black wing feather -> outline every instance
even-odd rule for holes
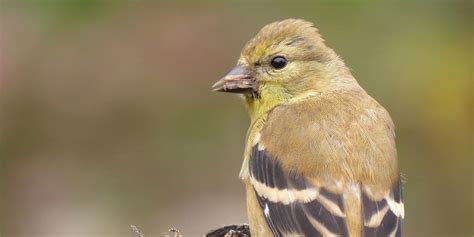
[[[270,200],[255,190],[258,201],[263,211],[268,225],[274,236],[285,236],[285,234],[291,234],[305,236],[322,236],[322,234],[312,222],[312,219],[318,222],[333,234],[341,236],[347,236],[348,234],[345,217],[336,216],[328,210],[317,200],[309,200],[308,202],[296,201],[286,204],[279,202],[275,202]],[[253,147],[249,168],[251,177],[267,187],[279,190],[304,190],[310,188],[317,188],[312,185],[303,177],[294,172],[288,172],[283,169],[279,162],[269,156],[267,151],[258,149],[258,144]],[[319,188],[320,192],[326,199],[336,204],[343,211],[342,197],[323,188]]]
[[[394,232],[396,237],[402,237],[402,226],[403,216],[397,215],[395,211],[388,207],[388,199],[392,199],[396,204],[401,204],[403,200],[402,188],[401,180],[394,185],[394,186],[389,197],[376,201],[371,200],[365,193],[362,193],[362,199],[364,218],[365,224],[369,221],[371,217],[384,210],[385,208],[388,209],[384,215],[378,226],[374,227],[372,226],[370,227],[366,225],[364,228],[364,237],[377,237],[388,236]]]

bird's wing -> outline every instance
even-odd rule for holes
[[[271,157],[267,151],[259,149],[257,144],[253,149],[249,166],[250,172],[250,181],[254,188],[259,204],[263,211],[266,221],[274,236],[326,236],[330,233],[336,236],[347,236],[348,232],[345,220],[344,208],[341,196],[333,194],[323,187],[317,187],[311,184],[303,177],[298,174],[284,170],[279,162]]]
[[[274,236],[348,236],[348,228],[346,222],[346,214],[344,208],[344,200],[341,194],[332,193],[324,187],[314,185],[297,173],[285,170],[277,160],[271,157],[265,149],[260,150],[257,143],[253,148],[249,165],[250,173],[250,181],[254,188],[259,203],[267,223]],[[363,221],[364,225],[363,232],[365,237],[388,236],[401,236],[401,227],[403,215],[403,209],[401,184],[399,181],[393,188],[386,197],[379,200],[373,200],[363,191],[361,192]]]
[[[387,112],[363,92],[330,97],[323,100],[316,100],[280,106],[273,110],[253,143],[248,164],[249,179],[268,225],[275,236],[345,236],[363,233],[363,236],[400,236],[403,211],[401,187],[394,139],[393,124]]]
[[[388,195],[379,200],[372,200],[366,192],[362,192],[362,204],[364,223],[364,237],[389,236],[394,236],[398,237],[402,235],[402,223],[404,216],[404,210],[402,186],[401,180],[396,183]]]

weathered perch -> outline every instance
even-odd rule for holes
[[[210,232],[205,235],[207,237],[250,237],[250,233],[249,226],[245,224],[241,225],[235,225],[225,226],[219,229]]]
[[[213,230],[203,236],[208,237],[251,237],[249,227],[246,223],[241,225],[233,225],[225,226],[221,228],[214,230]],[[183,237],[179,232],[179,230],[172,228],[166,233],[165,233],[164,237]],[[135,237],[145,237],[143,233],[135,225],[131,225],[131,227],[135,235]]]

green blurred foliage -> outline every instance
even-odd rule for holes
[[[406,236],[469,236],[473,234],[473,139],[472,115],[473,4],[468,1],[345,1],[247,2],[126,0],[120,1],[86,0],[3,0],[0,11],[0,236],[133,236],[128,225],[135,224],[142,228],[147,236],[159,236],[170,227],[178,227],[187,236],[198,236],[208,230],[224,224],[246,222],[243,184],[238,179],[248,118],[239,98],[210,92],[210,85],[234,64],[244,43],[266,23],[290,17],[302,18],[315,22],[329,45],[344,59],[361,85],[391,113],[397,127],[397,143],[402,172],[405,178]]]

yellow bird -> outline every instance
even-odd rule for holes
[[[395,143],[394,125],[387,111],[361,88],[344,63],[333,50],[326,46],[317,29],[309,22],[297,19],[289,19],[267,25],[245,45],[236,66],[212,87],[216,91],[240,93],[243,97],[250,116],[250,126],[248,130],[243,164],[240,175],[246,186],[248,219],[252,236],[401,236],[404,213],[401,183]]]

